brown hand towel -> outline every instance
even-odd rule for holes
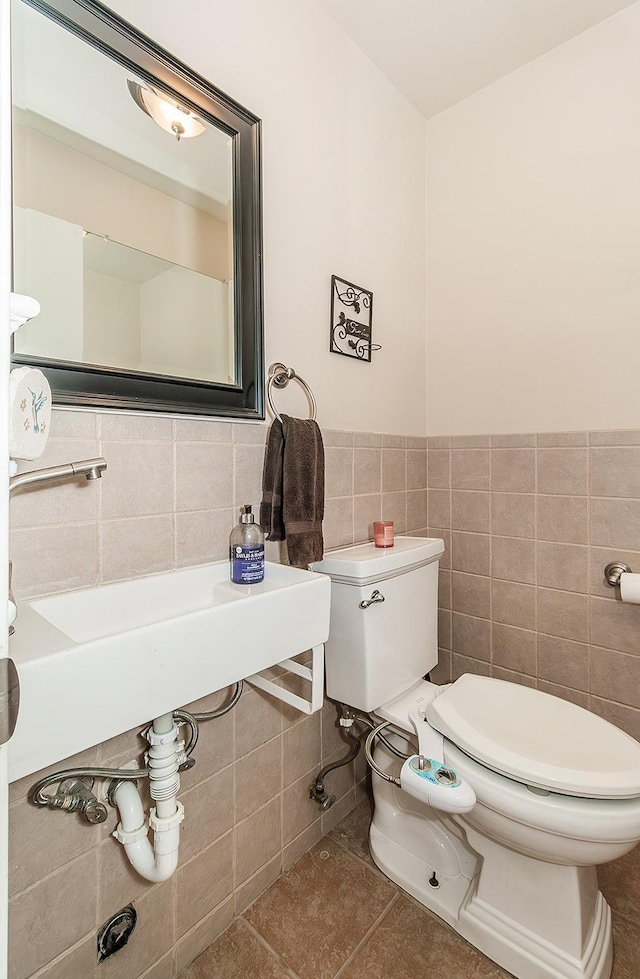
[[[282,414],[282,424],[276,419],[271,427],[267,444],[263,474],[263,498],[260,511],[262,524],[269,540],[286,540],[289,563],[295,566],[303,566],[322,559],[323,553],[322,523],[324,512],[324,450],[321,432],[315,421],[293,418]]]
[[[283,478],[283,458],[284,444],[282,424],[279,419],[275,419],[269,430],[265,456],[262,485],[263,495],[260,510],[260,523],[268,540],[273,541],[281,541],[285,539],[285,532],[282,508]]]
[[[293,566],[304,566],[322,559],[323,553],[322,521],[324,514],[324,450],[321,432],[316,422],[310,419],[296,419],[283,414],[282,421],[284,441],[283,466],[283,514],[289,561]]]

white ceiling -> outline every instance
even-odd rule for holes
[[[636,2],[632,0],[317,0],[321,5],[404,96],[427,118],[447,108]]]

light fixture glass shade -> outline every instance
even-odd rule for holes
[[[205,132],[205,126],[196,115],[176,102],[149,87],[141,85],[131,80],[127,80],[128,89],[136,104],[164,130],[175,136],[177,140],[195,137]]]

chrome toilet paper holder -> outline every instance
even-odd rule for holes
[[[612,587],[620,587],[620,579],[622,574],[632,573],[631,568],[626,564],[619,562],[612,562],[607,565],[604,570],[604,576],[607,583]]]

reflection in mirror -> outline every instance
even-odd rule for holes
[[[141,51],[140,64],[122,64],[26,2],[13,2],[14,291],[38,298],[42,314],[16,334],[15,360],[67,368],[71,378],[75,365],[92,386],[101,376],[134,375],[144,390],[145,374],[149,383],[148,406],[135,394],[136,406],[165,409],[173,391],[172,378],[182,382],[179,397],[188,405],[194,385],[228,386],[234,391],[243,386],[242,411],[223,407],[222,414],[261,414],[261,382],[246,375],[248,366],[259,367],[261,300],[259,214],[242,211],[259,201],[255,138],[242,150],[232,111],[211,119],[212,102],[205,97],[197,113],[188,100],[166,90],[166,78],[148,78],[149,51]],[[195,396],[207,413],[215,413],[216,394],[200,390]],[[69,0],[34,7],[71,9]],[[253,241],[239,241],[247,227],[255,233]],[[86,403],[99,403],[99,392],[91,394]],[[110,14],[117,35],[122,22]],[[248,152],[252,153],[253,172],[247,169]],[[67,403],[83,403],[74,393]],[[240,185],[243,172],[252,179]]]
[[[229,281],[206,275],[81,229],[80,249],[72,247],[78,242],[78,227],[39,212],[15,208],[14,229],[17,244],[16,255],[25,257],[17,266],[17,292],[46,298],[42,314],[23,327],[16,339],[16,350],[49,359],[56,358],[122,369],[232,384],[234,365],[233,299]],[[76,262],[74,288],[81,291],[82,304],[71,310],[68,303],[70,267],[68,250],[65,257],[67,275],[51,281],[52,256],[64,254],[65,234],[70,242]],[[32,244],[47,240],[49,247],[46,254]]]

